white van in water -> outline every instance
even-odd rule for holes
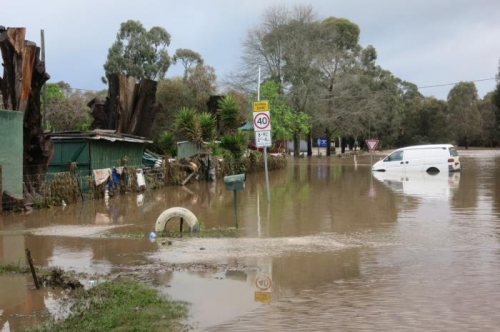
[[[372,167],[372,171],[395,171],[402,172],[415,171],[438,172],[449,172],[460,171],[461,167],[458,154],[455,148],[450,144],[435,144],[431,145],[421,145],[402,148],[396,150],[381,160],[375,163]]]

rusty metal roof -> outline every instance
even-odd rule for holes
[[[81,139],[98,140],[119,141],[129,142],[136,143],[152,143],[152,141],[147,139],[143,137],[126,134],[122,133],[118,133],[114,130],[94,130],[82,132],[81,131],[61,132],[51,133],[47,135],[52,139],[57,140],[73,139],[77,138]]]

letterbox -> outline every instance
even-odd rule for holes
[[[224,181],[226,188],[226,190],[243,190],[245,187],[246,174],[237,174],[235,175],[229,175],[224,177]]]

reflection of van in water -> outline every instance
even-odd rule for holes
[[[458,153],[452,144],[435,144],[433,145],[423,145],[406,147],[396,150],[381,160],[375,163],[372,167],[372,171],[396,171],[400,172],[415,171],[438,172],[449,172],[460,171],[461,169]]]
[[[444,173],[431,174],[423,172],[415,172],[403,174],[395,172],[374,172],[373,177],[384,184],[392,190],[396,192],[400,192],[407,195],[429,199],[447,199],[452,196],[454,192],[458,189],[460,180],[460,173],[456,172],[450,173],[442,172]]]

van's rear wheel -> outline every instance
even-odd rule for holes
[[[431,174],[435,174],[439,173],[439,169],[434,167],[430,167],[432,168],[427,169],[427,173]]]

